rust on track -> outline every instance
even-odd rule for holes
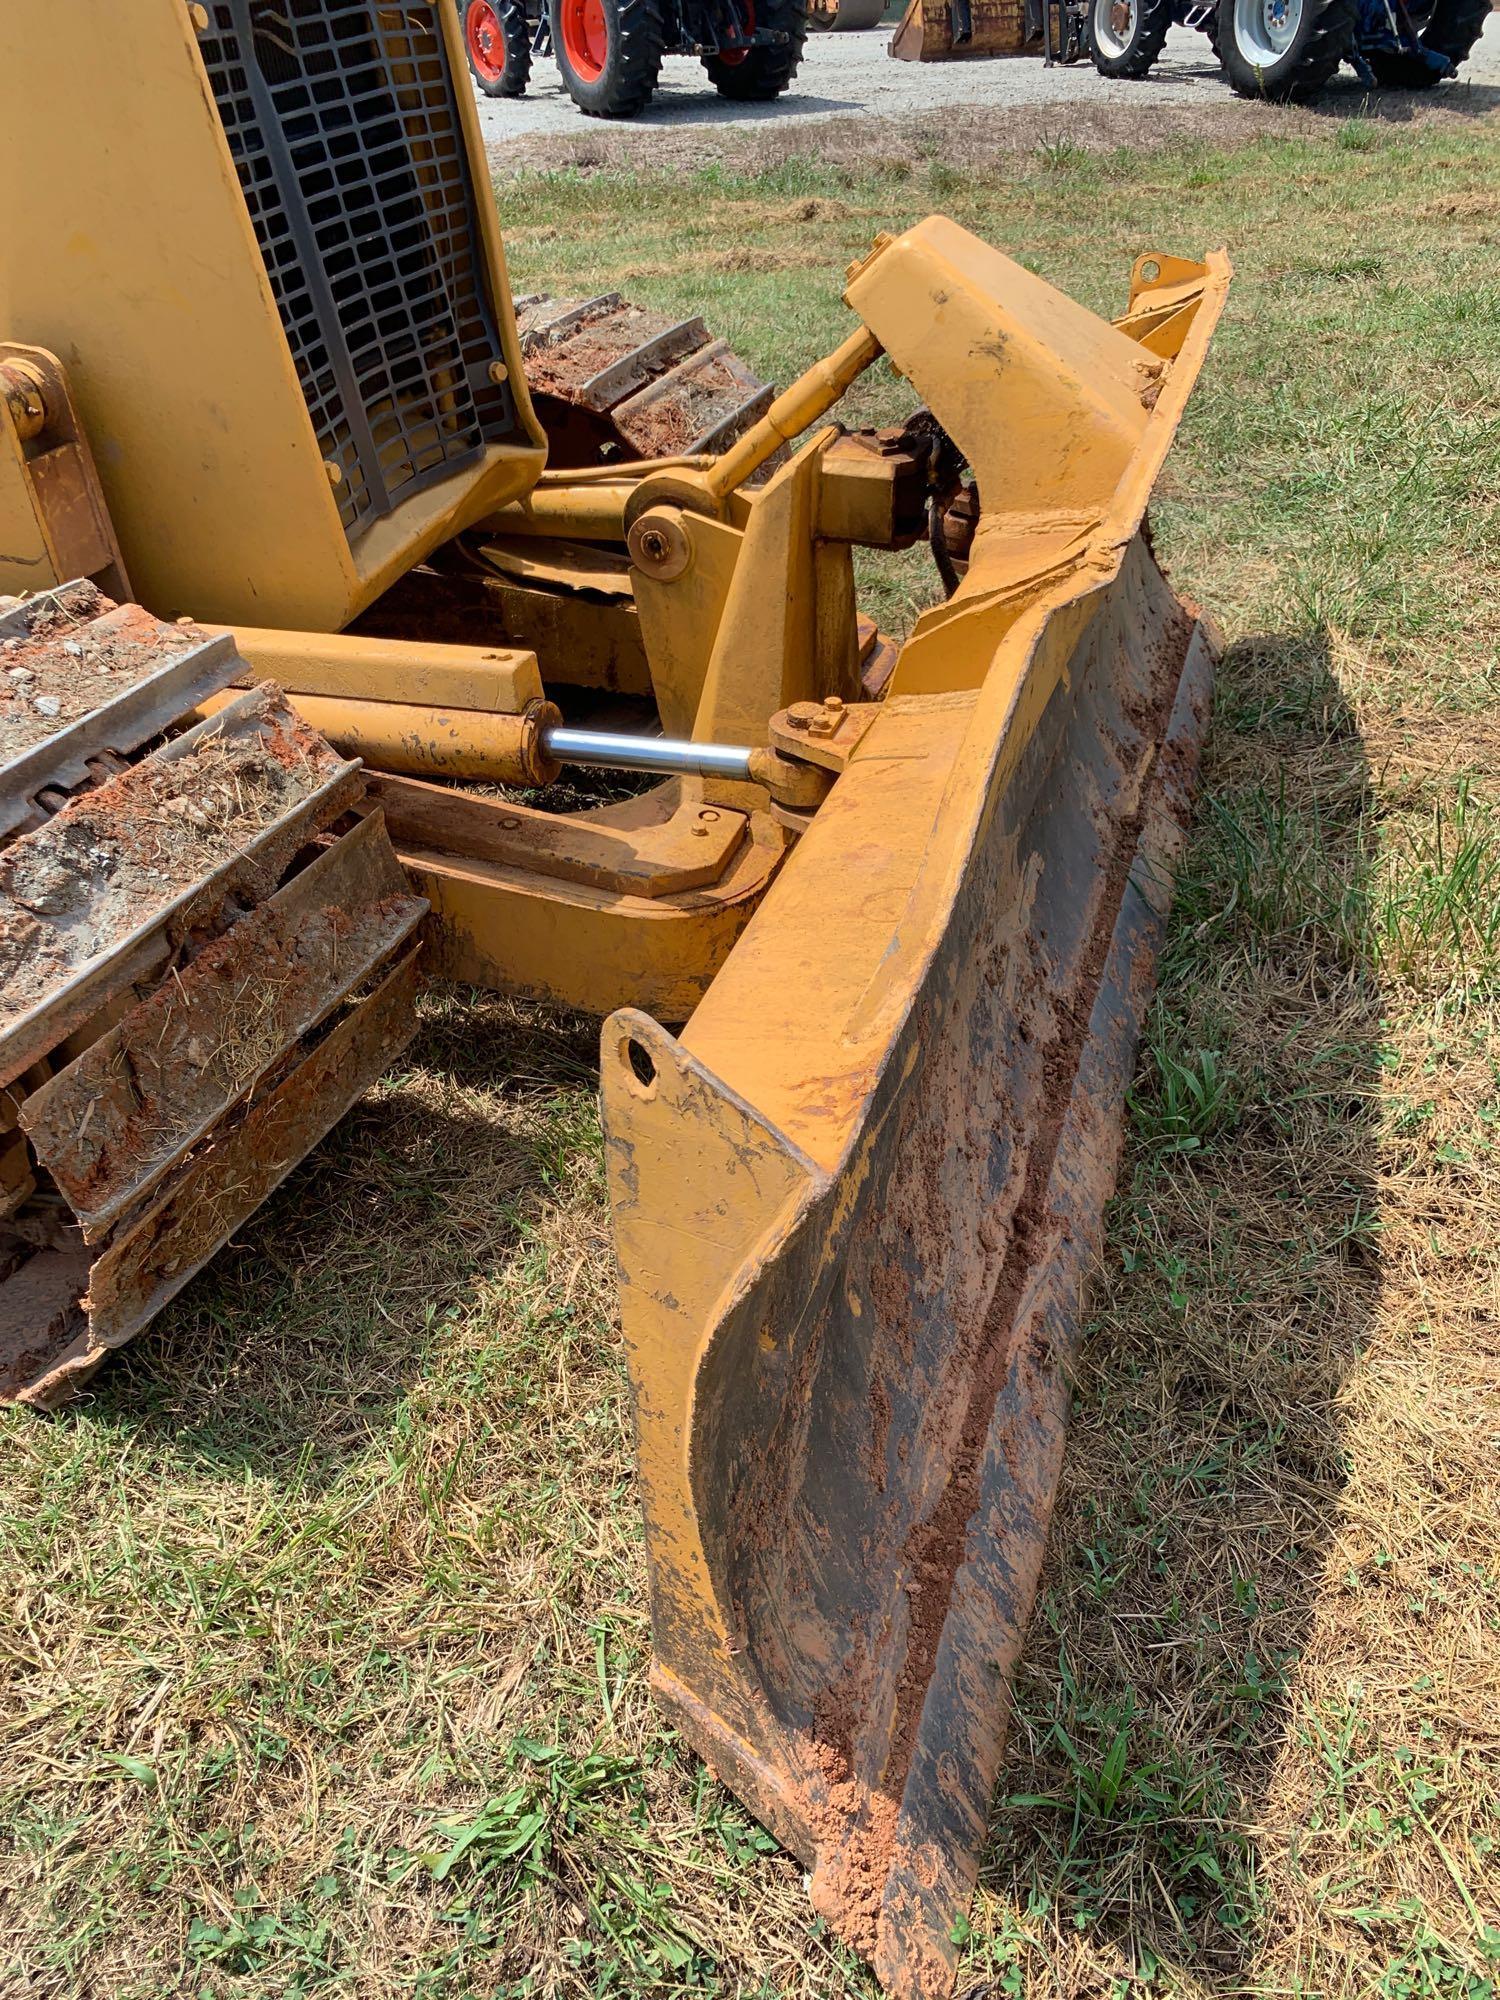
[[[0,829],[0,1397],[49,1406],[67,1398],[196,1271],[408,1040],[415,1026],[415,933],[428,908],[402,874],[379,812],[361,807],[362,773],[298,718],[275,686],[251,686],[207,722],[192,722],[193,702],[246,672],[231,640],[155,620],[137,606],[115,606],[86,584],[12,606],[0,621],[0,664],[26,711],[1,741],[21,818]]]

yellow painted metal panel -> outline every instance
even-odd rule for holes
[[[683,570],[666,580],[641,569],[634,572],[634,598],[650,668],[652,685],[665,734],[692,736],[712,652],[724,620],[726,601],[743,556],[743,531],[707,517],[682,514],[679,528],[689,557]]]
[[[229,631],[254,677],[272,679],[291,694],[357,700],[413,704],[517,715],[544,695],[536,654],[528,649],[491,648],[335,634],[210,626],[210,632]]]
[[[171,0],[7,0],[0,12],[0,182],[10,191],[0,252],[0,335],[54,350],[68,370],[136,591],[158,613],[335,630],[405,568],[463,522],[521,495],[541,470],[541,441],[488,450],[482,462],[408,500],[349,547],[185,6]],[[482,222],[513,385],[522,375],[495,230]],[[480,158],[460,59],[457,94],[472,159]],[[481,218],[489,205],[482,169],[477,178]]]
[[[1162,363],[1121,332],[947,218],[935,215],[870,257],[850,283],[846,295],[921,397],[968,452],[987,515],[1105,504],[1144,432]]]
[[[752,824],[752,838],[742,843],[721,880],[711,887],[654,899],[600,890],[482,861],[466,861],[397,841],[398,850],[417,890],[432,905],[427,963],[435,975],[524,995],[602,1015],[629,1000],[640,1000],[666,1021],[683,1021],[691,1015],[749,920],[781,858],[779,831],[764,817]]]
[[[49,588],[68,579],[56,576],[42,527],[37,514],[18,439],[0,414],[0,593],[21,593]]]

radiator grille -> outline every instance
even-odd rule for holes
[[[423,486],[454,471],[488,445],[519,435],[512,396],[487,376],[502,350],[477,258],[477,220],[450,70],[432,5],[383,5],[380,0],[209,0],[210,23],[199,44],[321,450],[341,475],[336,494],[345,529],[351,536]]]

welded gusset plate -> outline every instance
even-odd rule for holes
[[[0,1085],[8,1083],[164,957],[171,944],[238,890],[260,899],[275,888],[298,847],[352,803],[360,790],[359,770],[298,719],[277,689],[262,685],[111,780],[78,796],[47,821],[0,852]]]
[[[428,907],[411,893],[377,812],[326,848],[268,901],[239,918],[84,1052],[25,1100],[19,1117],[38,1158],[68,1201],[91,1244],[120,1221],[209,1130],[412,936]]]
[[[107,752],[122,758],[138,750],[211,693],[223,688],[242,666],[228,637],[210,638],[194,627],[164,623],[136,604],[114,605],[91,583],[82,580],[30,598],[0,617],[0,836],[39,817],[36,800],[45,788],[65,792],[90,781],[90,761]]]
[[[633,1012],[605,1024],[605,1119],[652,1586],[656,1691],[689,1740],[811,1870],[813,1902],[900,1996],[948,1990],[1000,1758],[1007,1698],[1042,1560],[1085,1278],[1112,1183],[1127,1086],[1207,710],[1211,652],[1137,537],[1112,582],[1058,599],[1013,630],[970,690],[890,697],[679,1041]]]
[[[676,783],[584,813],[558,814],[475,796],[454,788],[399,776],[372,774],[369,795],[383,808],[392,838],[404,851],[422,850],[575,883],[605,895],[650,898],[677,896],[718,883],[750,834],[747,815],[686,797]]]

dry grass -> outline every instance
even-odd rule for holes
[[[491,165],[502,175],[537,171],[632,172],[646,159],[654,172],[729,171],[745,175],[775,174],[812,151],[825,172],[860,176],[876,158],[889,176],[918,179],[936,163],[968,176],[1008,176],[1040,149],[1060,146],[1074,153],[1109,154],[1125,148],[1145,157],[1164,147],[1217,149],[1264,140],[1330,138],[1352,117],[1398,128],[1462,130],[1468,120],[1494,113],[1498,92],[1492,83],[1470,83],[1450,92],[1368,94],[1348,71],[1311,106],[1250,103],[1215,87],[1207,103],[1161,102],[1150,88],[1139,89],[1133,100],[957,104],[873,118],[861,111],[820,118],[814,129],[769,119],[746,126],[677,122],[654,124],[648,133],[580,118],[574,131],[495,141],[488,146]],[[1206,47],[1203,73],[1214,74]]]
[[[1132,1137],[1076,1396],[1074,1430],[963,1982],[984,1994],[1381,1995],[1386,2000],[1484,2000],[1500,1953],[1500,1628],[1496,969],[1500,849],[1492,709],[1500,630],[1500,269],[1486,194],[1500,167],[1494,124],[1409,136],[1359,122],[1233,154],[1197,146],[1140,158],[1038,154],[1003,177],[846,173],[829,192],[812,162],[755,179],[535,180],[506,190],[520,279],[587,277],[704,310],[782,379],[843,330],[831,275],[872,224],[943,204],[1102,305],[1140,247],[1228,239],[1243,275],[1156,515],[1178,581],[1212,605],[1230,635],[1197,833],[1132,1102]],[[8,1586],[0,1980],[5,1996],[318,1995],[863,1994],[868,1980],[810,1921],[799,1873],[675,1744],[646,1699],[643,1597],[587,1025],[457,993],[435,998],[414,1052],[77,1410],[4,1422],[0,1556]],[[871,592],[895,620],[928,585],[914,560],[868,569]],[[724,199],[741,247],[800,259],[716,274]]]

